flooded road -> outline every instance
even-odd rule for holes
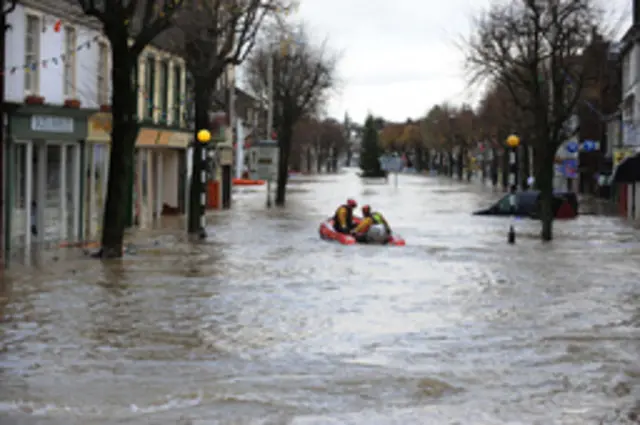
[[[415,176],[401,176],[399,185],[364,184],[351,173],[290,184],[288,209],[264,209],[264,189],[249,188],[236,195],[233,210],[215,215],[207,244],[191,245],[178,232],[149,236],[155,243],[140,242],[138,253],[115,265],[79,258],[5,278],[0,328],[0,424],[288,424],[297,425],[362,424],[594,424],[613,416],[617,407],[627,411],[639,397],[640,307],[640,234],[616,217],[585,216],[556,225],[556,241],[545,246],[538,241],[539,223],[525,220],[515,222],[519,238],[515,247],[505,244],[509,219],[471,216],[468,212],[488,204],[492,193],[477,186]],[[407,247],[341,246],[318,239],[317,224],[349,196],[380,209],[407,242]]]

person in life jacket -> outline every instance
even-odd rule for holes
[[[353,222],[353,211],[357,206],[357,202],[352,199],[348,199],[346,203],[340,206],[336,211],[333,218],[335,231],[341,233],[345,234],[349,234],[355,226]]]
[[[359,242],[370,242],[383,243],[388,241],[391,236],[391,229],[388,223],[382,214],[378,212],[372,212],[369,204],[362,207],[363,218],[359,225],[351,232]]]

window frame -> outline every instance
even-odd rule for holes
[[[76,66],[77,62],[76,58],[77,46],[77,32],[76,28],[70,25],[66,25],[64,28],[64,48],[65,59],[63,65],[63,95],[68,99],[75,99],[77,92],[77,68]],[[67,37],[72,34],[71,40]]]
[[[169,93],[171,81],[170,80],[170,75],[171,65],[168,58],[163,58],[158,61],[159,98],[158,105],[159,115],[158,122],[165,124],[169,122],[169,104],[170,100]]]
[[[110,68],[109,63],[110,56],[109,45],[106,41],[100,40],[98,43],[98,71],[96,76],[97,96],[96,100],[99,106],[110,104],[109,87],[109,72]]]
[[[183,67],[179,64],[174,64],[173,67],[173,82],[172,80],[173,88],[172,122],[174,125],[179,127],[181,123],[181,119],[182,87],[182,80],[185,75]]]
[[[156,71],[155,69],[157,60],[156,55],[150,53],[145,56],[145,69],[144,92],[143,94],[145,103],[143,113],[143,121],[153,121],[154,117],[155,107]]]
[[[25,30],[24,39],[25,43],[24,50],[24,58],[25,68],[29,68],[24,70],[25,74],[23,85],[25,95],[39,95],[40,91],[40,83],[39,79],[40,75],[40,59],[42,16],[29,10],[30,11],[25,11]],[[29,29],[29,25],[32,18],[35,23],[35,33],[33,34],[35,47],[33,52],[29,53],[27,51],[28,39],[30,38]],[[27,87],[27,80],[28,82],[31,87]],[[36,65],[34,70],[33,64]]]

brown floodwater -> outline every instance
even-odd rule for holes
[[[400,175],[399,186],[362,182],[351,172],[339,175],[293,180],[286,209],[264,209],[264,187],[238,190],[232,209],[211,216],[207,243],[189,243],[174,221],[165,230],[136,235],[133,241],[136,249],[121,262],[100,263],[70,251],[58,262],[49,256],[39,268],[16,267],[4,277],[0,292],[0,424],[238,424],[328,425],[333,424],[587,424],[614,417],[617,409],[627,410],[638,397],[640,337],[640,288],[637,270],[640,263],[640,233],[616,217],[588,215],[556,225],[556,241],[546,245],[538,241],[539,222],[515,220],[519,240],[513,247],[505,243],[510,219],[472,216],[468,214],[496,197],[489,190],[436,178]],[[381,210],[407,242],[407,247],[342,246],[318,239],[317,224],[350,195]]]

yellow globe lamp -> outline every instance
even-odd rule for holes
[[[518,147],[520,143],[520,139],[518,136],[514,135],[511,135],[507,137],[506,142],[507,146],[511,147],[509,148],[514,148]]]
[[[208,143],[211,139],[211,134],[209,130],[203,129],[198,131],[197,136],[197,140],[201,143]]]

